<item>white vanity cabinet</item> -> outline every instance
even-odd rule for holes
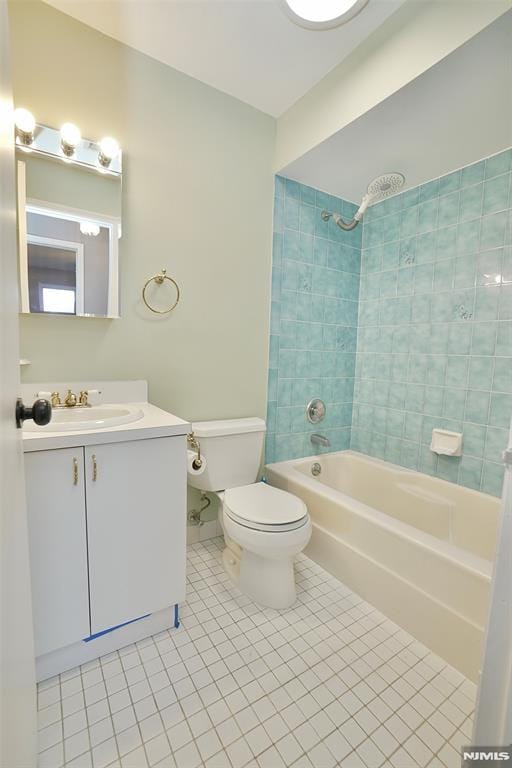
[[[25,454],[26,478],[36,655],[40,656],[136,619],[171,607],[185,597],[186,522],[186,437],[182,435],[29,452]]]
[[[25,453],[25,468],[35,646],[36,656],[42,655],[88,636],[90,631],[85,494],[83,463],[83,447]]]
[[[186,449],[183,438],[161,438],[85,447],[85,466],[89,555],[89,571],[91,622],[91,635],[171,605],[178,585],[180,595],[184,590],[186,547]]]

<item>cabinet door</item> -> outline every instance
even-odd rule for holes
[[[85,447],[91,614],[91,630],[93,634],[165,608],[183,599],[185,590],[186,526],[186,437],[170,437]]]
[[[25,453],[25,465],[35,644],[36,657],[79,641],[90,634],[87,559],[83,447]]]

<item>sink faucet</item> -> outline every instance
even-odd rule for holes
[[[323,447],[330,448],[331,446],[330,440],[326,437],[319,434],[315,433],[311,435],[311,443],[314,445]]]
[[[66,396],[61,396],[58,391],[51,392],[51,393],[41,391],[36,395],[39,397],[51,399],[52,408],[75,408],[90,407],[89,397],[93,395],[99,395],[102,393],[98,390],[82,390],[77,396],[68,388]]]
[[[64,405],[67,407],[73,407],[77,405],[77,397],[69,388],[68,391],[65,397],[64,401]]]
[[[81,393],[77,396],[70,390],[68,390],[67,394],[64,401],[64,405],[67,407],[85,407],[89,405],[88,399],[89,393],[85,390],[79,392]]]

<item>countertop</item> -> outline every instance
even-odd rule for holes
[[[124,424],[101,428],[59,431],[50,431],[45,427],[38,427],[36,431],[23,430],[23,452],[29,452],[62,448],[121,442],[125,441],[177,436],[185,436],[190,430],[190,424],[180,418],[146,402],[131,402],[122,404],[139,409],[144,413],[141,419]],[[117,403],[101,404],[116,407]]]

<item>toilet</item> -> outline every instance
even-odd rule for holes
[[[204,462],[200,472],[195,472],[189,467],[188,482],[192,487],[216,494],[221,503],[219,514],[225,540],[223,562],[228,575],[241,591],[260,605],[278,609],[290,607],[296,600],[295,578],[293,565],[294,557],[305,548],[311,536],[312,527],[307,508],[302,500],[290,493],[256,481],[260,466],[266,427],[265,422],[258,418],[236,419],[193,423],[193,428]]]

